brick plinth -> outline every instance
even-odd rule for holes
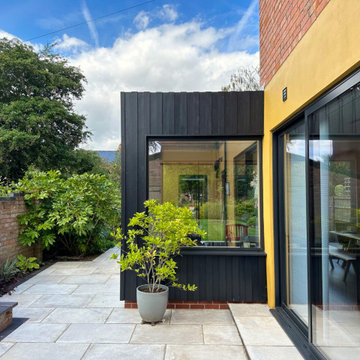
[[[326,6],[330,0],[260,0],[259,5],[260,31],[260,72],[261,84],[267,85],[298,43],[306,33]]]
[[[185,301],[169,300],[167,308],[170,309],[218,309],[216,310],[223,309],[229,309],[228,303],[224,301]],[[132,308],[137,308],[137,304],[136,301],[125,301],[125,308],[129,309]]]

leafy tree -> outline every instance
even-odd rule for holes
[[[90,135],[85,126],[85,117],[74,112],[73,100],[81,99],[84,89],[85,76],[77,68],[69,65],[66,59],[52,53],[51,47],[47,47],[42,51],[38,53],[30,46],[15,40],[0,39],[0,174],[10,181],[20,179],[31,164],[42,170],[48,170],[52,168],[63,168],[74,149]]]
[[[197,245],[196,240],[191,239],[190,234],[195,235],[205,236],[205,232],[200,229],[197,223],[193,220],[191,210],[185,207],[177,207],[168,201],[160,205],[156,200],[149,200],[144,203],[146,211],[137,213],[129,220],[127,235],[123,236],[120,229],[117,229],[117,238],[120,242],[116,245],[121,248],[121,241],[126,239],[127,250],[122,248],[122,254],[118,262],[121,266],[121,271],[129,270],[133,270],[138,277],[145,279],[149,292],[157,292],[160,284],[165,281],[168,281],[170,285],[184,290],[194,291],[197,289],[196,285],[184,284],[179,284],[176,274],[177,264],[174,258],[180,254],[181,247],[187,246],[192,247]],[[119,254],[113,254],[112,258],[117,259]]]
[[[25,214],[21,215],[18,219],[21,225],[20,240],[24,245],[32,245],[40,240],[45,249],[49,249],[56,243],[60,243],[62,248],[70,255],[79,255],[95,253],[105,249],[113,244],[109,242],[110,234],[120,222],[120,198],[119,191],[116,185],[104,175],[98,174],[84,174],[63,178],[60,172],[52,170],[47,172],[43,172],[36,170],[29,170],[24,177],[15,185],[15,189],[20,192],[24,192],[28,210]]]
[[[63,175],[68,176],[73,174],[92,173],[97,173],[105,175],[109,175],[109,162],[102,159],[100,155],[95,151],[88,150],[82,149],[76,149],[69,158],[64,168]]]
[[[222,88],[222,91],[228,92],[231,91],[255,91],[264,89],[260,85],[259,67],[248,67],[250,68],[240,67],[238,71],[230,76],[230,83]]]

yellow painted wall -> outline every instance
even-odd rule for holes
[[[266,87],[265,92],[263,156],[263,189],[265,250],[267,254],[267,279],[268,301],[270,308],[275,306],[274,252],[273,215],[273,192],[272,169],[272,131],[278,126],[300,110],[360,65],[360,0],[331,0],[315,22],[302,39]],[[282,90],[286,86],[288,90],[288,98],[286,102],[282,102]]]

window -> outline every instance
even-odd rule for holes
[[[309,150],[310,202],[309,206],[310,216],[310,231],[312,283],[312,318],[313,342],[331,359],[338,359],[346,346],[358,347],[360,343],[359,333],[360,329],[360,314],[359,310],[360,294],[360,269],[359,265],[360,247],[360,135],[360,83],[316,111],[309,116]],[[348,358],[355,358],[359,353],[354,351],[348,354]]]
[[[170,201],[179,206],[185,206],[189,208],[201,228],[206,231],[206,236],[199,240],[199,245],[208,246],[222,246],[242,248],[256,248],[260,246],[260,232],[259,221],[260,217],[259,186],[259,142],[255,140],[245,141],[203,140],[153,140],[148,142],[148,194],[150,199],[157,199],[162,202]]]

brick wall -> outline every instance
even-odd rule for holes
[[[267,85],[298,43],[314,22],[330,0],[259,0],[259,7],[260,29],[260,72],[261,84]]]
[[[14,197],[6,198],[0,198],[0,262],[4,262],[7,258],[14,259],[18,254],[22,254],[27,257],[34,256],[41,260],[42,254],[41,248],[38,244],[31,247],[21,245],[18,240],[19,232],[19,224],[17,220],[17,216],[26,213],[26,208],[23,197],[19,195],[15,195]]]

